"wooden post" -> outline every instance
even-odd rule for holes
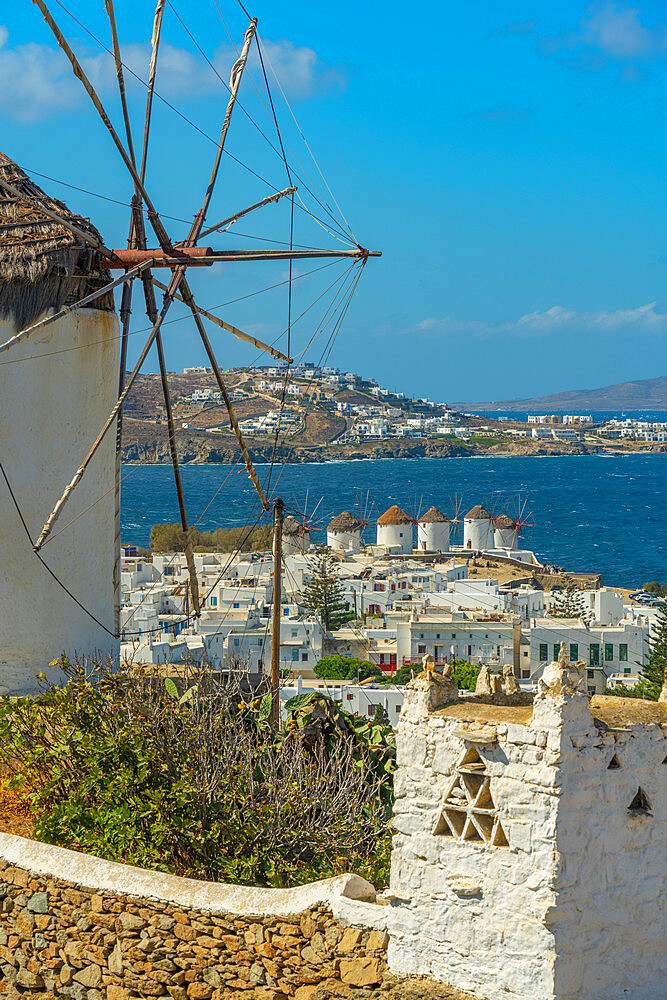
[[[276,497],[273,504],[274,516],[273,550],[274,570],[273,603],[272,632],[271,667],[271,683],[272,699],[271,722],[274,727],[278,728],[280,717],[279,705],[280,683],[280,630],[281,608],[281,573],[282,551],[283,511],[283,501],[280,497]]]

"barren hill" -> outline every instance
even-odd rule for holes
[[[465,408],[514,411],[536,410],[600,410],[667,410],[667,375],[658,378],[624,382],[596,389],[577,389],[538,397],[498,401],[471,402],[452,404],[458,408]]]

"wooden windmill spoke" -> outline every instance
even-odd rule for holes
[[[222,378],[218,364],[202,321],[200,313],[190,290],[187,280],[183,278],[181,282],[181,289],[183,300],[189,307],[201,338],[219,388],[227,409],[229,421],[234,432],[245,463],[248,474],[258,494],[264,510],[268,509],[269,505],[254,467],[240,428],[228,393]]]
[[[200,616],[199,592],[196,569],[180,474],[173,418],[161,332],[157,331],[156,344],[167,423],[169,445],[185,544],[185,552],[195,616]],[[126,131],[129,155],[136,171],[136,161],[124,82],[123,66],[116,28],[113,0],[104,0],[110,23],[118,83]],[[130,227],[130,240],[141,249],[146,249],[146,237],[140,199],[139,185],[135,183],[135,205],[139,210],[133,212]],[[153,325],[157,319],[157,307],[150,273],[146,271],[143,282],[146,311]],[[145,174],[151,106],[149,98],[145,116],[143,158],[141,168],[141,181]],[[159,33],[154,32],[151,65],[153,82],[157,63],[157,48],[159,44]],[[117,451],[118,455],[122,425],[122,409],[118,415],[117,438]]]
[[[297,191],[297,186],[292,186],[271,195],[223,220],[213,226],[208,227],[200,232],[199,237],[201,239],[213,232],[219,231],[225,227],[229,227],[241,218],[254,211],[271,203],[277,203],[280,199]]]
[[[275,348],[227,323],[201,307],[195,306],[199,314],[205,317],[218,326],[238,338],[252,344],[254,346],[271,354],[274,358],[285,361],[291,364],[293,360]],[[165,292],[168,287],[153,276],[152,279],[154,285]],[[182,295],[177,293],[173,297],[182,302],[185,301]]]
[[[58,43],[70,62],[74,75],[80,80],[89,96],[103,123],[109,132],[146,205],[147,213],[158,238],[163,249],[171,246],[166,232],[153,203],[146,191],[143,182],[139,176],[133,163],[111,122],[98,95],[93,86],[43,0],[33,0],[42,13],[46,22],[51,29]]]

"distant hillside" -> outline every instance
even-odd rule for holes
[[[572,390],[539,397],[498,401],[456,403],[451,405],[458,409],[474,408],[479,409],[515,411],[588,410],[667,410],[667,376],[651,379],[625,382],[597,389],[586,389]]]

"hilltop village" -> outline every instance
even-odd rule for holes
[[[318,366],[303,362],[287,369],[279,365],[228,369],[223,375],[242,431],[254,461],[269,460],[279,430],[278,457],[294,462],[321,461],[327,459],[437,457],[476,455],[614,454],[629,451],[667,451],[667,421],[613,420],[597,424],[590,413],[534,414],[521,421],[509,415],[497,419],[453,411],[445,402],[406,396],[403,392],[377,384],[377,380],[331,366]],[[169,375],[178,445],[183,462],[234,462],[236,456],[235,441],[213,370],[202,365]],[[123,459],[127,462],[169,462],[166,416],[159,375],[140,374],[128,401],[123,428]]]
[[[376,664],[387,682],[405,682],[406,668],[420,670],[424,655],[432,655],[437,669],[460,659],[501,673],[509,669],[524,690],[531,692],[565,641],[572,662],[585,660],[588,694],[599,694],[612,685],[636,685],[657,608],[635,604],[625,592],[604,586],[599,574],[575,574],[576,599],[570,617],[557,607],[564,578],[554,567],[544,567],[531,550],[521,547],[518,525],[507,513],[494,518],[478,503],[463,516],[463,544],[455,544],[456,525],[434,505],[416,520],[395,505],[378,518],[375,539],[366,539],[366,526],[346,510],[329,522],[326,537],[347,621],[331,629],[304,604],[304,595],[317,566],[317,551],[308,525],[289,514],[284,521],[281,590],[280,664],[285,678],[285,697],[304,687],[318,686],[314,670],[323,656],[353,657]],[[201,618],[182,623],[188,611],[188,568],[182,551],[141,556],[134,547],[124,546],[122,564],[121,656],[126,660],[157,665],[202,660],[224,670],[243,665],[258,680],[270,664],[274,562],[270,553],[194,553],[198,582],[203,601]],[[383,704],[396,722],[403,698],[403,687],[371,687],[346,683],[346,708],[367,715]]]

